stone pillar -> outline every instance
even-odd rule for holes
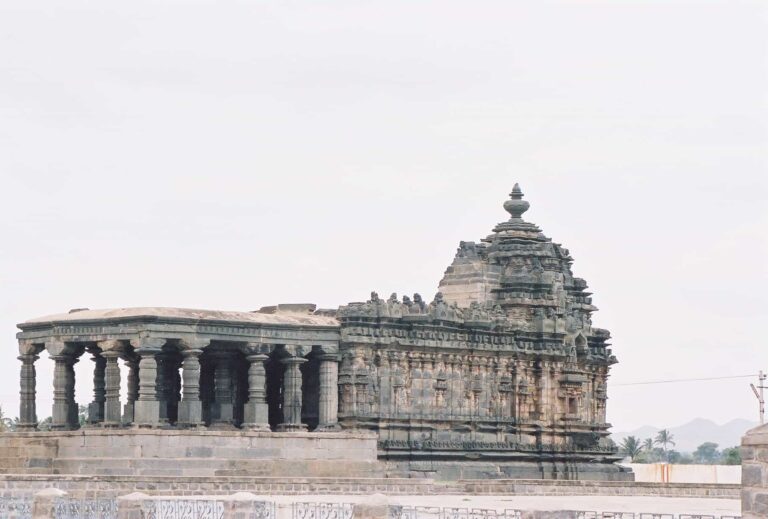
[[[172,388],[172,381],[170,378],[169,364],[171,363],[171,358],[167,352],[157,353],[155,359],[157,364],[156,373],[156,393],[159,406],[159,418],[161,424],[169,424],[169,410]]]
[[[292,356],[281,359],[280,362],[286,365],[283,383],[283,423],[278,425],[278,431],[306,431],[306,425],[301,423],[302,395],[302,375],[300,369],[300,365],[308,361],[304,357]]]
[[[338,374],[339,356],[336,354],[323,354],[319,356],[320,364],[319,370],[320,382],[319,407],[319,417],[317,430],[335,430],[339,429],[338,418]]]
[[[248,373],[248,400],[245,404],[244,411],[244,428],[256,431],[270,431],[268,416],[268,406],[266,398],[266,373],[264,363],[270,358],[265,354],[250,354],[245,357],[250,362]]]
[[[231,352],[224,351],[220,351],[212,355],[212,359],[215,364],[214,375],[214,388],[215,398],[211,415],[211,427],[228,428],[233,426],[234,397],[232,387],[232,363]]]
[[[55,363],[53,378],[54,393],[51,426],[51,430],[67,430],[73,428],[72,416],[74,411],[75,425],[77,421],[77,408],[74,402],[74,375],[72,367],[76,359],[72,356],[74,349],[71,345],[60,341],[50,341],[45,343],[45,347],[50,357]]]
[[[68,429],[73,430],[79,429],[80,425],[79,420],[79,407],[75,399],[75,386],[76,384],[74,366],[80,360],[71,355],[65,364],[65,385],[66,397],[68,404]]]
[[[120,371],[118,360],[121,353],[121,346],[119,341],[112,340],[98,342],[98,344],[101,354],[105,361],[105,398],[103,410],[103,418],[102,422],[105,427],[117,427],[121,425],[120,392]]]
[[[752,428],[742,437],[740,450],[741,458],[741,510],[743,519],[763,519],[768,517],[768,424]]]
[[[69,358],[67,355],[62,354],[60,355],[51,355],[52,359],[55,363],[53,377],[53,385],[54,389],[51,428],[53,430],[64,430],[68,428],[69,418],[69,402],[67,397],[66,386],[67,369],[66,364]]]
[[[101,356],[99,352],[94,352],[91,360],[95,363],[93,375],[93,392],[94,398],[88,407],[88,424],[95,425],[103,421],[104,417],[104,405],[106,400],[105,381],[106,359]]]
[[[203,426],[202,405],[200,394],[200,375],[201,371],[199,358],[202,353],[202,349],[209,345],[210,340],[204,339],[183,339],[180,343],[183,358],[182,365],[183,393],[179,406],[178,417],[178,424],[185,427],[198,427]]]
[[[168,418],[171,423],[176,424],[178,421],[178,414],[181,397],[182,383],[181,376],[182,362],[183,358],[180,356],[173,356],[168,367],[169,387],[168,414]]]
[[[134,414],[135,402],[138,398],[139,379],[138,374],[138,362],[133,359],[126,359],[126,365],[128,369],[127,380],[127,386],[126,403],[123,409],[123,417],[122,421],[124,425],[128,425],[134,423]]]
[[[153,338],[133,339],[131,343],[135,349],[136,354],[140,356],[139,367],[139,396],[134,405],[134,423],[141,427],[156,427],[160,425],[160,406],[157,393],[157,362],[156,357],[166,339]]]
[[[37,354],[42,347],[27,343],[19,343],[19,349],[20,355],[18,358],[22,363],[20,374],[20,402],[19,421],[16,427],[16,431],[30,431],[37,429],[36,398],[36,373],[34,362],[39,358]]]

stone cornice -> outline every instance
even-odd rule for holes
[[[51,339],[66,342],[93,342],[109,340],[124,340],[136,338],[140,335],[170,339],[209,340],[271,344],[298,344],[307,346],[318,345],[334,349],[338,345],[340,334],[338,326],[321,326],[275,323],[247,323],[231,321],[188,319],[173,317],[145,316],[147,317],[109,318],[94,320],[55,322],[23,323],[18,326],[23,330],[16,335],[18,339],[27,343],[41,343]]]

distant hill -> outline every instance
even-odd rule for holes
[[[758,423],[743,419],[734,419],[720,426],[709,419],[697,418],[687,423],[676,427],[667,427],[673,436],[675,444],[674,449],[680,452],[692,452],[700,445],[705,442],[713,442],[718,444],[720,449],[739,445],[742,436],[749,429],[756,427]],[[641,441],[647,438],[654,438],[656,434],[661,428],[652,426],[643,426],[635,430],[623,432],[612,432],[611,436],[616,443],[620,443],[623,438],[632,435],[638,437]]]

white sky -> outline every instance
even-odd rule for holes
[[[594,324],[611,330],[618,360],[611,380],[613,384],[659,379],[750,374],[768,368],[764,329],[768,296],[767,240],[768,14],[765,3],[734,0],[562,2],[404,1],[54,1],[5,0],[0,8],[0,332],[6,353],[0,363],[0,402],[11,417],[18,413],[18,366],[14,323],[76,307],[169,306],[247,310],[281,302],[314,302],[326,308],[366,298],[371,290],[432,295],[460,240],[478,240],[507,216],[500,206],[517,180],[533,206],[525,216],[573,252],[575,274],[588,280],[599,308]],[[720,422],[739,417],[757,419],[757,406],[744,378],[736,381],[609,388],[609,418],[620,431],[640,425],[675,426],[699,415]],[[50,360],[39,360],[39,417],[50,415]],[[78,364],[80,403],[88,402],[90,361]]]

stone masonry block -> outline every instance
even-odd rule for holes
[[[760,465],[756,464],[746,464],[742,466],[742,486],[749,487],[761,486],[763,483],[763,471]]]

